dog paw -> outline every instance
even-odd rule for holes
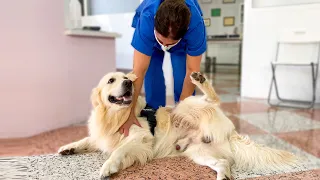
[[[101,179],[105,179],[109,177],[111,175],[118,172],[119,171],[120,163],[119,161],[114,161],[109,159],[109,160],[106,161],[103,165],[100,171],[100,175]]]
[[[223,175],[221,177],[217,177],[217,180],[231,180],[231,176]]]
[[[76,154],[75,150],[76,149],[71,147],[67,145],[65,146],[61,146],[63,147],[59,148],[58,153],[61,155],[71,155]]]
[[[225,176],[222,180],[231,180],[229,177]]]
[[[223,171],[220,171],[219,175],[222,180],[231,180],[231,170],[229,164],[230,163],[226,160],[220,160],[221,165],[225,168],[224,169]]]
[[[202,129],[204,130],[203,134],[199,137],[201,137],[200,141],[201,139],[201,143],[209,144],[212,143],[216,143],[214,137],[214,136],[209,130],[212,128],[208,128],[211,126],[207,126],[209,127],[207,128]]]
[[[103,180],[110,180],[110,177],[109,176],[105,177],[106,176],[101,176],[100,179]]]
[[[211,143],[211,138],[208,136],[204,136],[201,138],[201,142],[207,144]]]
[[[193,72],[190,77],[191,77],[192,82],[195,83],[200,82],[200,84],[204,83],[206,80],[206,79],[202,73],[198,72]]]

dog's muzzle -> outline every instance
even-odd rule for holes
[[[111,94],[108,98],[109,102],[120,105],[127,105],[131,104],[132,100],[132,94],[133,84],[131,80],[125,80],[124,82],[123,80],[122,87],[123,95],[119,96],[111,96]]]

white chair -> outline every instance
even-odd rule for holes
[[[308,109],[313,107],[315,103],[316,99],[316,85],[317,81],[320,58],[320,38],[311,35],[306,33],[302,33],[286,32],[280,37],[277,43],[277,47],[275,60],[271,62],[272,74],[272,79],[270,87],[268,99],[268,103],[272,106],[288,107]],[[288,99],[282,98],[279,93],[278,85],[275,73],[278,66],[309,66],[310,68],[312,87],[312,94],[311,101]],[[282,48],[285,46],[295,48],[297,50],[291,50],[289,54],[287,53],[286,58],[279,58],[280,54],[285,52],[286,48]],[[271,96],[273,88],[273,85],[275,85],[276,98],[278,99],[278,103],[271,102]],[[300,51],[299,47],[303,47],[309,49],[313,49],[313,51],[310,51],[304,54],[300,52],[297,53],[295,52]],[[301,57],[302,54],[305,57]],[[313,56],[313,58],[310,57]]]

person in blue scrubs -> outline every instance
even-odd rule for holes
[[[135,92],[133,98],[133,102],[132,109],[134,108],[144,80],[147,106],[155,110],[162,106],[166,106],[166,92],[165,81],[162,68],[165,51],[170,53],[173,72],[174,84],[174,101],[178,102],[194,94],[195,88],[189,77],[192,72],[199,72],[202,54],[206,51],[206,32],[201,10],[197,0],[144,0],[139,6],[133,19],[132,26],[135,29],[131,44],[134,48],[134,55],[133,72],[137,75],[138,79],[134,82]],[[133,110],[132,110],[128,119],[126,123],[120,128],[120,132],[127,136],[132,123],[140,126],[136,118]]]

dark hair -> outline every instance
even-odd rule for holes
[[[165,0],[159,7],[156,14],[155,19],[155,30],[163,36],[174,40],[177,40],[183,37],[186,32],[187,32],[190,21],[191,14],[189,9],[185,3],[184,0]]]

